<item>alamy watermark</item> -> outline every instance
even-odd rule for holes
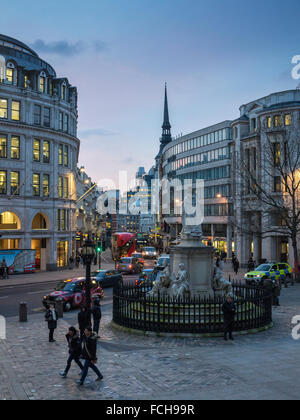
[[[141,215],[158,215],[161,213],[165,215],[185,216],[185,221],[186,225],[192,225],[196,226],[202,224],[204,219],[204,180],[199,179],[194,181],[189,179],[180,180],[178,177],[171,180],[165,179],[161,181],[157,179],[153,179],[150,185],[144,181],[139,181],[139,187],[131,196],[127,194],[128,189],[128,179],[126,171],[119,171],[119,184],[118,189],[112,180],[99,180],[98,185],[105,186],[106,191],[97,200],[97,209],[100,214]]]
[[[0,340],[5,340],[6,338],[6,320],[4,316],[0,316]]]

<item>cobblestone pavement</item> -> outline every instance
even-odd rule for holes
[[[69,313],[60,321],[56,336],[57,342],[52,344],[47,343],[47,325],[43,320],[43,314],[33,315],[27,324],[19,324],[15,318],[8,319],[7,340],[0,340],[0,399],[69,399],[101,399],[105,400],[118,399],[299,399],[300,376],[299,371],[300,362],[299,341],[294,341],[291,336],[291,320],[294,315],[300,314],[300,285],[283,290],[282,307],[274,309],[274,329],[254,335],[237,336],[234,343],[224,341],[220,338],[169,338],[147,337],[125,333],[111,329],[111,306],[106,306],[104,310],[98,354],[99,358],[99,367],[104,376],[102,383],[94,383],[94,373],[90,373],[86,385],[79,389],[75,383],[78,378],[78,367],[73,366],[68,379],[61,379],[58,374],[64,368],[67,357],[67,350],[64,335],[69,325],[75,323],[76,313]]]

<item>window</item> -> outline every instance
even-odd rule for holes
[[[13,83],[13,69],[9,68],[7,68],[6,71],[6,83],[10,85],[14,84]]]
[[[274,123],[275,127],[281,127],[282,123],[282,119],[280,115],[278,115],[274,117]]]
[[[256,118],[253,118],[251,123],[252,127],[252,131],[255,132],[257,131],[257,123]]]
[[[36,162],[40,162],[40,140],[34,139],[33,144],[33,160]]]
[[[61,92],[61,98],[62,100],[66,100],[66,85],[62,85]]]
[[[54,81],[50,80],[49,85],[49,92],[52,97],[54,93],[54,89],[53,82]]]
[[[12,101],[12,108],[11,115],[11,119],[15,121],[20,121],[20,109],[21,105],[20,102],[16,101]]]
[[[8,103],[7,99],[0,99],[0,118],[3,119],[7,119],[8,117]]]
[[[69,126],[69,118],[67,114],[65,114],[64,117],[64,131],[67,132],[68,132]]]
[[[25,88],[29,87],[30,81],[29,77],[30,76],[26,75],[24,77],[24,86]]]
[[[20,159],[20,138],[18,137],[12,137],[11,140],[11,159],[16,159],[16,160]]]
[[[37,105],[34,105],[34,124],[37,125],[41,125],[41,106]]]
[[[285,126],[290,126],[291,124],[291,114],[286,114],[284,118],[285,118]]]
[[[59,165],[63,165],[63,145],[59,145],[59,149],[58,152],[59,156],[58,157],[59,161]]]
[[[45,93],[46,80],[44,76],[43,78],[41,75],[39,83],[39,90],[41,93]]]
[[[280,166],[281,160],[281,147],[280,143],[274,143],[274,164],[276,167]]]
[[[61,112],[59,112],[59,130],[63,131],[63,113]]]
[[[7,194],[7,172],[5,171],[0,171],[0,194],[4,195]]]
[[[58,190],[59,198],[63,198],[63,177],[61,176],[59,176]]]
[[[43,125],[46,127],[50,127],[50,108],[46,107],[44,109],[44,120]]]
[[[21,173],[12,171],[11,174],[11,195],[19,195],[20,193],[19,188],[20,190],[20,174]]]
[[[60,227],[61,223],[60,224],[61,220],[61,212],[59,208],[57,211],[57,230],[60,231]]]
[[[68,164],[68,153],[69,149],[68,146],[65,146],[64,151],[64,166],[66,166],[67,168]]]
[[[281,178],[280,176],[276,176],[275,178],[274,176],[274,192],[281,192],[282,190],[282,185]]]
[[[33,195],[36,196],[40,196],[40,175],[38,174],[33,174]]]
[[[43,177],[43,196],[45,197],[49,197],[49,176],[48,174],[44,174]]]
[[[64,180],[64,197],[66,200],[69,196],[69,184],[68,180],[69,181],[67,177],[65,177]]]
[[[1,136],[0,134],[0,158],[7,158],[7,137],[5,136]]]
[[[44,141],[43,144],[43,163],[49,163],[50,161],[50,145],[49,141]]]

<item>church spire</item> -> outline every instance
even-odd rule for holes
[[[165,85],[165,92],[164,111],[164,119],[162,127],[162,133],[161,144],[164,146],[172,141],[171,132],[171,125],[169,119],[168,101],[167,90],[167,82]]]

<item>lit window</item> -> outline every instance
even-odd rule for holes
[[[14,84],[13,83],[13,69],[7,68],[6,71],[6,83],[10,85]]]
[[[276,176],[278,177],[274,177],[274,192],[281,192],[282,190],[282,186],[281,177],[279,176],[280,177]]]
[[[20,174],[21,173],[12,171],[11,174],[11,195],[19,195],[20,193],[19,188],[20,190]]]
[[[66,200],[69,196],[69,181],[67,177],[65,177],[64,180],[64,197]]]
[[[0,136],[0,158],[7,158],[7,137],[5,136]]]
[[[50,127],[50,108],[46,107],[44,109],[44,120],[43,125],[46,127]]]
[[[63,145],[59,145],[58,155],[59,165],[63,165]]]
[[[61,176],[59,176],[59,180],[58,187],[59,198],[63,198],[63,177]]]
[[[7,99],[0,99],[0,118],[3,119],[7,119],[8,117],[8,103]]]
[[[48,197],[49,195],[49,176],[48,174],[44,174],[43,177],[43,195],[44,197]]]
[[[39,89],[41,93],[45,93],[45,89],[46,81],[45,77],[42,77],[41,75],[39,85]]]
[[[30,80],[28,75],[25,75],[24,78],[24,86],[25,88],[29,87],[29,82]]]
[[[11,159],[20,159],[20,138],[18,137],[12,137],[11,140]]]
[[[269,117],[267,117],[267,126],[269,129],[272,128],[272,119],[269,115]]]
[[[37,125],[41,125],[41,106],[37,105],[34,105],[34,124]]]
[[[0,194],[4,195],[7,194],[7,172],[5,171],[0,171]]]
[[[43,163],[49,163],[50,161],[50,145],[49,141],[44,141],[43,144]]]
[[[20,106],[21,106],[20,102],[16,101],[12,101],[12,110],[11,119],[15,121],[20,121]]]
[[[275,143],[274,146],[274,165],[278,167],[279,165],[280,167],[281,159],[281,147],[280,143]]]
[[[40,140],[34,139],[33,144],[33,160],[37,162],[40,162]]]
[[[68,146],[65,146],[64,151],[64,166],[66,166],[67,168],[68,164],[68,153],[69,149]]]
[[[36,196],[40,196],[40,175],[38,174],[33,174],[33,195]]]
[[[290,126],[291,124],[291,114],[286,114],[285,117],[285,126]]]
[[[275,127],[281,127],[282,123],[282,119],[280,115],[278,115],[274,117],[274,123]]]
[[[54,81],[50,80],[49,86],[50,90],[49,88],[50,92],[50,94],[52,97],[54,93],[54,89],[53,82]]]

